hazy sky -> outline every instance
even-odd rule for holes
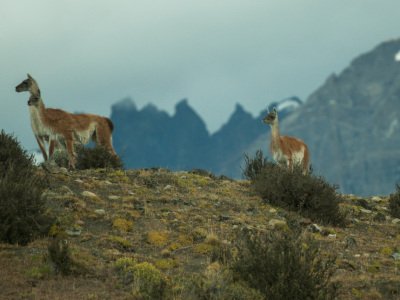
[[[150,102],[173,114],[175,103],[187,97],[189,102],[205,121],[210,131],[215,131],[227,120],[237,102],[243,104],[244,108],[256,115],[270,102],[296,95],[304,100],[333,72],[339,73],[357,55],[370,50],[383,41],[400,37],[400,0],[268,0],[260,1],[212,0],[193,1],[177,0],[96,0],[0,0],[0,127],[15,134],[26,148],[31,149],[36,147],[30,125],[27,104],[28,94],[16,94],[14,87],[30,73],[38,81],[46,107],[61,108],[72,112],[81,111],[110,116],[110,105],[127,96],[132,97],[139,108]]]

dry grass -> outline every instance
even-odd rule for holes
[[[131,258],[139,263],[147,263],[157,268],[166,279],[165,299],[189,299],[191,281],[198,274],[208,274],[207,268],[217,259],[221,264],[221,272],[225,272],[224,266],[230,259],[230,249],[238,233],[245,228],[262,232],[270,230],[269,221],[273,219],[285,219],[289,226],[301,226],[305,231],[310,222],[300,216],[266,204],[252,192],[247,181],[231,181],[182,172],[173,173],[165,170],[136,170],[126,171],[86,170],[51,176],[50,186],[46,194],[48,213],[56,217],[56,227],[52,227],[53,233],[67,239],[70,246],[72,260],[85,263],[86,274],[63,276],[56,273],[48,257],[47,247],[52,237],[42,237],[24,247],[0,244],[0,299],[129,299],[133,294],[132,288],[124,282],[115,267],[115,262],[122,258]],[[365,199],[373,208],[367,213],[360,205],[358,197],[347,196],[340,208],[346,213],[350,224],[344,228],[322,227],[322,232],[312,233],[313,237],[321,242],[322,252],[334,254],[337,258],[336,262],[337,270],[333,280],[340,284],[339,299],[398,299],[400,294],[400,262],[390,256],[400,248],[400,224],[392,224],[391,219],[376,222],[374,218],[378,212],[387,217],[388,198],[377,200]],[[81,195],[85,190],[97,195],[95,200]]]

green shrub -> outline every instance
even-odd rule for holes
[[[261,157],[259,153],[254,160],[249,159],[248,164],[246,168],[248,176],[251,180],[253,188],[262,198],[272,204],[283,208],[289,210],[297,212],[315,221],[326,224],[341,225],[345,224],[345,215],[339,210],[340,196],[336,193],[337,187],[331,185],[321,177],[317,177],[311,174],[304,175],[300,167],[296,167],[292,170],[282,167],[274,163],[263,161],[261,164]]]
[[[68,241],[58,237],[53,239],[52,239],[48,246],[48,251],[50,260],[52,261],[55,267],[56,272],[64,275],[68,275],[72,273],[73,267],[73,262],[71,256],[70,250],[68,245]]]
[[[105,148],[101,146],[97,146],[93,148],[81,147],[77,147],[77,161],[76,168],[80,170],[86,169],[99,168],[108,168],[119,169],[123,168],[123,164],[119,156],[112,154]]]
[[[138,263],[135,259],[129,258],[121,258],[116,261],[115,266],[124,284],[131,287],[132,289],[133,296],[138,299],[163,299],[166,290],[167,282],[165,277],[153,264],[146,262]]]
[[[244,282],[234,281],[231,275],[225,271],[214,275],[204,274],[196,274],[187,285],[185,293],[188,293],[182,298],[187,299],[212,300],[260,300],[264,299],[263,295],[257,290],[248,286]]]
[[[243,280],[248,285],[262,293],[266,299],[280,299],[284,300],[289,299],[293,300],[314,299],[334,299],[336,295],[336,286],[330,283],[330,279],[334,272],[335,259],[331,257],[323,259],[320,253],[319,248],[315,241],[307,238],[303,238],[296,233],[290,232],[271,232],[259,235],[247,231],[237,239],[237,243],[238,255],[232,266],[232,270],[238,281]]]
[[[245,169],[244,167],[243,174],[244,178],[248,179],[249,180],[253,180],[260,174],[267,164],[267,159],[263,157],[263,153],[261,150],[257,150],[254,158],[249,157],[246,153],[244,156],[245,164]]]
[[[33,157],[27,155],[26,151],[22,149],[18,141],[13,136],[8,135],[1,131],[0,136],[0,240],[9,243],[18,243],[24,245],[36,237],[40,233],[48,231],[50,224],[50,220],[44,214],[44,199],[41,197],[46,185],[46,179],[38,174],[36,168],[33,163]]]
[[[396,186],[396,191],[395,193],[390,195],[389,202],[389,209],[391,216],[396,218],[400,218],[400,186],[398,183]]]

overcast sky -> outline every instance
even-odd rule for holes
[[[60,108],[69,111],[89,112],[109,116],[112,104],[127,96],[132,97],[139,108],[150,103],[173,114],[175,103],[187,97],[190,104],[205,121],[211,133],[216,130],[228,119],[236,103],[240,103],[255,116],[271,102],[295,95],[304,100],[334,72],[339,73],[359,54],[369,51],[383,41],[400,37],[400,0],[266,0],[260,1],[212,0],[115,0],[111,1],[67,0],[0,0],[0,128],[15,134],[27,149],[37,148],[30,126],[27,104],[28,94],[16,94],[14,87],[29,73],[38,81],[46,107]]]

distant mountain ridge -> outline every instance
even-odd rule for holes
[[[265,109],[257,118],[245,111],[242,105],[238,104],[227,122],[214,134],[210,134],[206,129],[206,125],[199,115],[193,110],[185,98],[176,104],[174,115],[170,116],[165,112],[150,104],[139,110],[131,99],[127,98],[113,105],[111,117],[115,125],[115,131],[113,137],[114,144],[117,151],[122,157],[127,168],[164,167],[174,170],[189,170],[195,168],[206,169],[217,174],[222,174],[239,179],[242,173],[241,166],[245,149],[263,133],[267,131],[268,127],[260,121],[266,113]],[[273,106],[281,106],[283,117],[293,111],[302,104],[300,99],[292,97],[282,101],[273,103],[267,108],[271,110]]]

